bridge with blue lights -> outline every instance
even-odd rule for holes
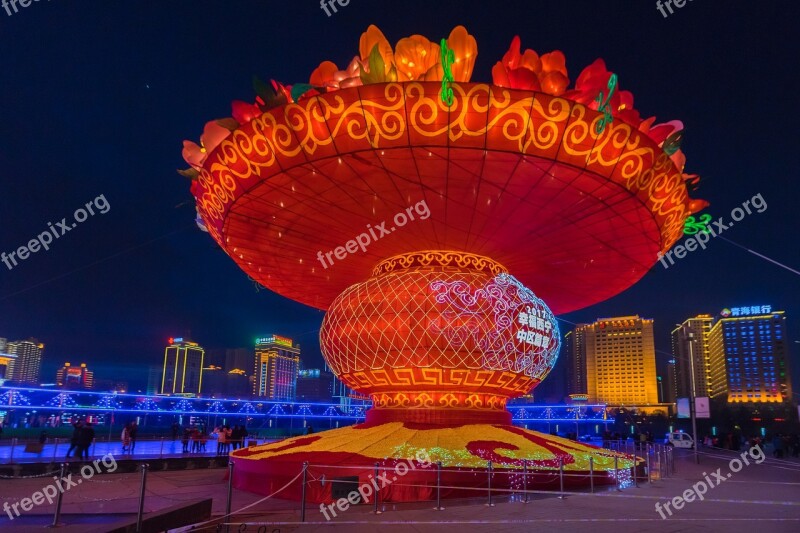
[[[28,423],[35,417],[60,417],[64,423],[75,417],[86,417],[102,425],[107,420],[114,420],[115,415],[130,418],[149,419],[151,424],[182,422],[187,418],[221,420],[221,423],[245,423],[266,426],[278,426],[280,421],[303,420],[303,427],[309,420],[326,420],[333,426],[355,424],[364,420],[365,412],[372,406],[369,401],[343,397],[338,403],[328,403],[293,401],[278,401],[262,399],[235,399],[184,397],[42,388],[0,387],[0,418],[7,417],[6,422]],[[534,425],[562,423],[586,423],[603,424],[608,422],[606,405],[597,404],[550,405],[512,404],[508,407],[515,425]]]

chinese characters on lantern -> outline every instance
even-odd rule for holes
[[[552,326],[551,322],[546,318],[541,310],[534,308],[530,306],[526,306],[525,311],[520,312],[517,318],[517,322],[523,328],[517,331],[516,337],[518,341],[538,347],[546,347],[550,344]]]

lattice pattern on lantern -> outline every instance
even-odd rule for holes
[[[528,376],[530,387],[545,377],[554,364],[560,344],[557,322],[546,305],[512,276],[505,273],[492,275],[491,271],[430,265],[424,267],[411,261],[408,269],[398,267],[403,261],[396,261],[392,271],[376,269],[378,275],[351,287],[333,302],[323,322],[320,335],[322,349],[331,368],[351,386],[357,389],[374,389],[377,383],[367,387],[363,381],[349,378],[365,371],[384,369],[429,368],[480,370],[501,373],[508,372]],[[518,396],[520,390],[507,391]]]

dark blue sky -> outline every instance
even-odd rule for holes
[[[323,314],[255,287],[210,238],[194,228],[188,183],[174,171],[185,166],[180,155],[182,139],[198,139],[206,120],[229,115],[231,99],[252,100],[251,75],[303,83],[322,59],[345,64],[357,53],[359,35],[371,22],[378,25],[392,42],[416,32],[437,40],[461,23],[478,39],[479,54],[472,80],[489,82],[491,66],[502,57],[515,33],[521,35],[524,48],[564,50],[572,83],[584,66],[601,56],[635,97],[643,116],[684,120],[687,169],[704,177],[698,195],[712,202],[711,214],[728,217],[731,209],[760,193],[769,205],[765,213],[750,215],[724,236],[799,269],[797,199],[799,195],[797,72],[799,7],[795,2],[692,2],[665,19],[651,1],[385,2],[354,0],[328,18],[315,1],[138,1],[60,0],[34,3],[10,17],[0,9],[0,251],[11,252],[102,193],[112,207],[106,215],[96,215],[11,270],[0,264],[0,335],[14,339],[35,336],[46,343],[44,379],[65,361],[90,363],[99,378],[119,378],[143,385],[147,365],[160,363],[166,338],[189,333],[206,347],[250,346],[255,336],[276,332],[301,341],[309,366],[320,364],[317,333]],[[603,315],[638,314],[655,319],[657,348],[668,352],[671,325],[698,311],[715,313],[723,307],[766,303],[787,311],[791,337],[800,340],[800,278],[718,239],[666,270],[658,265],[637,285],[609,301],[563,317],[571,322],[590,321]]]

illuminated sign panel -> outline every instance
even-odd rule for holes
[[[723,309],[720,314],[723,318],[744,316],[748,316],[772,313],[772,305],[762,305],[760,306],[750,306],[727,308]]]
[[[273,335],[269,337],[256,338],[256,344],[277,344],[286,346],[293,347],[293,343],[292,339],[276,335]]]

